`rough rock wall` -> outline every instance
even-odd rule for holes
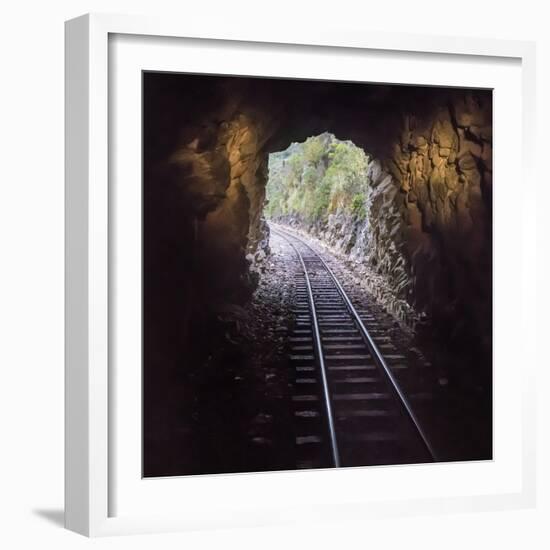
[[[406,229],[406,219],[404,215],[403,198],[400,187],[393,176],[383,168],[381,161],[375,160],[370,163],[367,179],[368,183],[364,217],[337,214],[330,216],[328,226],[321,236],[324,240],[335,242],[337,250],[349,256],[361,269],[371,291],[390,313],[410,327],[414,326],[420,314],[411,306],[412,282],[410,274],[410,265],[405,247]],[[345,243],[344,247],[338,245],[337,243]]]
[[[214,209],[210,211],[200,223],[200,243],[205,256],[224,266],[225,277],[221,277],[217,303],[222,306],[225,300],[239,301],[245,297],[255,282],[254,267],[266,255],[268,243],[263,231],[263,206],[265,195],[266,172],[265,168],[266,156],[258,153],[262,145],[262,137],[261,127],[245,114],[237,112],[228,120],[224,120],[219,127],[217,158],[223,158],[228,167],[228,173],[224,182],[226,186],[223,195]]]
[[[437,109],[433,117],[404,116],[402,135],[388,162],[389,168],[405,196],[406,213],[405,250],[410,263],[411,287],[411,302],[416,309],[430,314],[433,325],[445,332],[449,341],[463,342],[466,334],[488,353],[491,347],[492,207],[492,113],[490,96],[471,93],[454,93],[447,106]]]
[[[245,110],[223,103],[214,105],[200,125],[182,122],[183,132],[175,134],[174,141],[157,163],[152,164],[151,173],[145,180],[145,193],[162,195],[174,206],[179,203],[181,218],[175,226],[162,229],[169,233],[182,231],[178,224],[186,225],[186,234],[192,233],[193,244],[187,243],[194,257],[186,266],[178,266],[184,271],[183,278],[196,272],[196,279],[193,283],[202,302],[202,309],[223,310],[226,305],[242,302],[249,294],[257,277],[250,268],[265,258],[268,248],[266,225],[263,216],[263,207],[267,177],[267,154],[262,151],[263,141],[268,133],[262,128],[261,121],[252,119]],[[162,225],[158,220],[166,212],[154,211],[154,200],[149,226],[156,232]],[[157,235],[157,240],[174,239],[174,235]]]

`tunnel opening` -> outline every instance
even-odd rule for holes
[[[299,143],[294,142],[286,149],[269,155],[264,213],[266,220],[301,231],[320,241],[341,257],[349,259],[354,265],[360,266],[364,287],[377,297],[378,302],[403,325],[412,329],[420,318],[409,302],[412,291],[412,280],[406,277],[410,267],[403,247],[406,224],[400,213],[402,199],[400,191],[389,174],[382,169],[380,161],[350,140],[342,140],[327,131]]]
[[[341,214],[352,215],[359,219],[366,218],[366,205],[368,190],[368,179],[369,157],[365,152],[348,140],[339,140],[332,133],[325,132],[317,136],[310,137],[302,143],[295,142],[283,151],[270,153],[268,165],[268,178],[264,210],[267,220],[281,221],[285,220],[306,226],[326,227],[330,216],[337,216]]]
[[[382,332],[399,351],[388,355],[405,358],[410,370],[395,368],[420,384],[411,390],[431,417],[442,416],[431,424],[448,460],[482,459],[491,457],[492,427],[492,241],[491,237],[492,141],[492,100],[490,91],[379,85],[356,83],[144,73],[143,190],[143,294],[144,476],[157,476],[296,468],[293,432],[292,393],[297,387],[289,372],[292,327],[296,324],[293,250],[270,230],[270,224],[288,227],[345,267],[342,277],[358,296],[365,292],[373,299],[369,315],[381,320]],[[437,387],[427,389],[421,383],[429,378]]]

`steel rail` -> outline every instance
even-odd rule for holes
[[[393,390],[398,397],[402,405],[426,449],[431,457],[433,461],[437,461],[437,454],[420,424],[409,402],[387,363],[364,324],[344,289],[331,269],[322,257],[307,243],[302,239],[282,229],[276,228],[275,231],[284,237],[290,237],[295,239],[301,243],[317,256],[320,261],[327,271],[340,294],[359,329],[376,363],[383,371],[386,375],[390,383]],[[297,250],[295,246],[287,240],[295,250]]]
[[[284,238],[294,250],[301,264],[304,273],[308,295],[308,299],[312,318],[313,328],[313,337],[315,345],[315,350],[321,374],[324,399],[331,450],[332,460],[334,467],[340,467],[341,463],[332,409],[331,400],[322,345],[313,293],[308,271],[301,253],[295,245],[280,231],[276,229],[273,231]]]

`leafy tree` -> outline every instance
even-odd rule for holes
[[[365,200],[367,189],[367,180],[368,158],[363,150],[348,141],[340,141],[331,134],[325,133],[319,136],[311,137],[301,144],[293,143],[286,151],[270,154],[266,213],[268,217],[275,218],[288,215],[296,216],[310,223],[324,222],[331,213],[343,212],[362,218],[366,215]]]

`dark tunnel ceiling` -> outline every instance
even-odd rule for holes
[[[145,133],[156,138],[162,134],[164,143],[148,144],[156,149],[159,156],[183,143],[193,140],[197,134],[201,134],[200,148],[208,149],[210,145],[206,124],[215,125],[231,118],[237,110],[250,115],[260,123],[271,127],[263,151],[272,152],[284,149],[293,141],[301,141],[313,135],[328,131],[343,139],[349,139],[377,157],[389,156],[392,142],[402,123],[403,114],[413,110],[419,118],[429,115],[431,111],[451,102],[454,96],[464,91],[451,88],[445,88],[341,82],[290,80],[268,78],[230,77],[160,73],[147,73],[145,93],[150,107],[146,113],[146,124],[161,130]],[[213,127],[210,138],[216,139]]]

